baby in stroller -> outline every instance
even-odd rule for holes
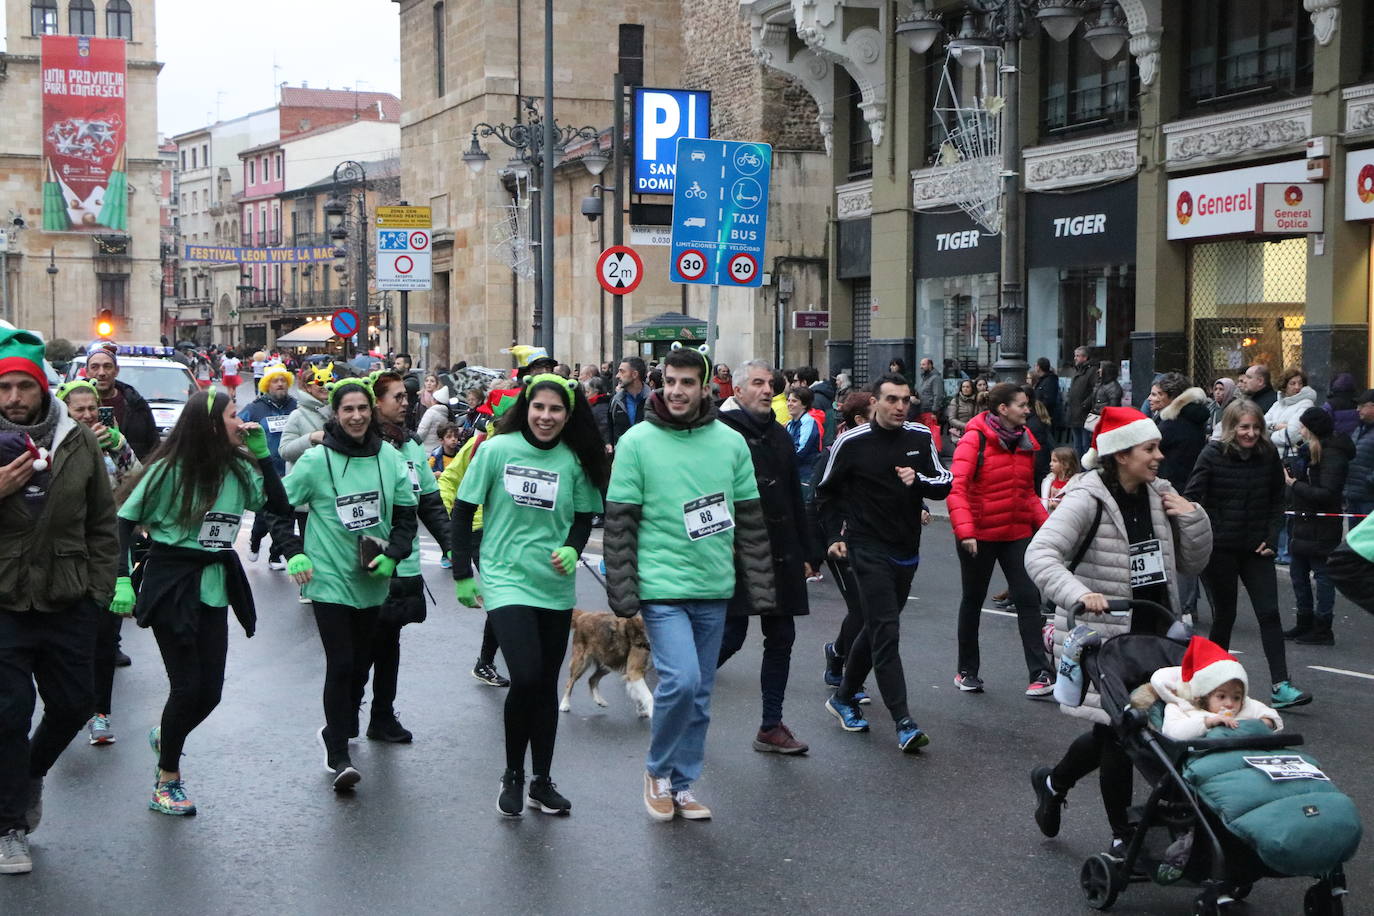
[[[1220,726],[1237,730],[1242,720],[1261,720],[1273,731],[1282,730],[1283,724],[1278,712],[1248,695],[1248,677],[1240,662],[1214,642],[1199,636],[1192,636],[1181,665],[1162,668],[1155,672],[1148,685],[1143,685],[1132,694],[1131,706],[1148,711],[1160,700],[1165,702],[1161,732],[1173,741],[1185,741],[1205,736],[1209,728]]]

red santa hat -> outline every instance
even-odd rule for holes
[[[1098,467],[1100,457],[1127,450],[1137,445],[1163,437],[1154,421],[1133,407],[1104,407],[1094,431],[1091,448],[1084,455],[1082,461],[1083,467],[1090,469]]]
[[[1248,679],[1244,668],[1231,654],[1209,639],[1194,635],[1190,641],[1182,662],[1182,674],[1185,691],[1192,699],[1199,700],[1229,681],[1238,680],[1248,694]]]

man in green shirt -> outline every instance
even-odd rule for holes
[[[740,434],[718,422],[708,386],[710,367],[701,351],[674,347],[664,362],[664,388],[647,399],[646,422],[634,425],[619,439],[608,493],[604,540],[608,594],[612,610],[622,617],[642,611],[659,677],[644,784],[644,801],[650,816],[657,820],[710,818],[712,812],[692,795],[691,786],[701,774],[714,677],[725,622],[726,604],[736,590],[736,557],[752,602],[762,612],[775,604],[770,549],[749,449]]]

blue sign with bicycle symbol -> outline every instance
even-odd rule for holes
[[[756,287],[761,285],[767,226],[768,194],[772,154],[769,144],[690,138],[678,139],[671,246],[670,280],[679,283]]]

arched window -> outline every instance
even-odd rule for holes
[[[93,0],[71,0],[69,7],[69,32],[74,35],[92,36],[96,35],[96,12]]]
[[[59,30],[57,0],[34,0],[31,4],[32,35],[57,34]]]
[[[106,7],[106,33],[109,38],[122,38],[126,40],[132,40],[132,8],[128,0],[109,0]]]

